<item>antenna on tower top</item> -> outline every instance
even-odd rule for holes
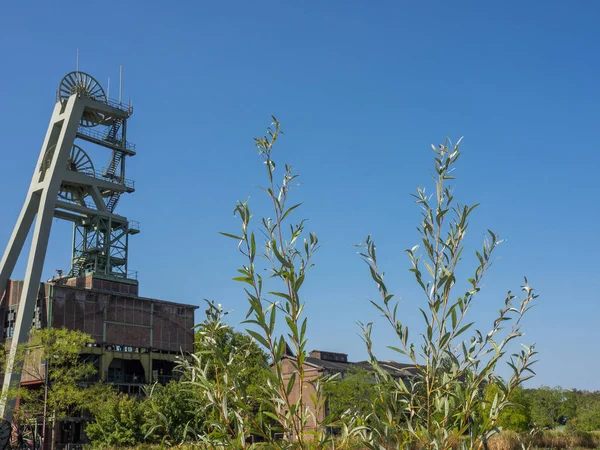
[[[110,76],[108,76],[107,91],[107,99],[110,99]]]
[[[79,70],[79,48],[77,48],[76,53],[76,71],[78,74]]]
[[[122,102],[122,85],[123,71],[123,67],[124,66],[120,65],[120,74],[119,93],[119,104],[123,103]]]

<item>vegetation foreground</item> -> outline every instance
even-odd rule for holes
[[[517,433],[513,431],[504,431],[489,440],[488,445],[488,450],[522,450],[523,448],[530,449],[594,449],[600,447],[600,432],[594,432],[545,431],[533,434],[529,433]],[[204,449],[214,449],[214,446],[199,444],[183,444],[178,446],[181,450]],[[142,449],[154,450],[163,449],[164,445],[150,445],[146,444],[126,448],[130,450],[144,450]],[[355,450],[365,449],[360,442],[355,442],[350,444],[347,448]],[[111,450],[124,449],[124,447],[116,446],[112,447],[100,447],[106,450]],[[304,448],[311,449],[315,449],[319,447],[308,445]],[[330,448],[337,448],[334,443]]]
[[[320,246],[318,236],[305,230],[306,220],[290,222],[302,204],[289,201],[298,177],[288,164],[280,172],[272,155],[281,133],[276,119],[266,135],[254,140],[267,175],[263,189],[271,209],[260,215],[251,212],[249,200],[237,202],[234,211],[240,222],[239,232],[220,233],[234,241],[243,261],[234,280],[241,283],[249,305],[246,333],[235,332],[225,321],[227,313],[220,304],[207,300],[206,319],[196,328],[196,351],[179,362],[180,379],[165,385],[147,386],[145,397],[140,399],[118,394],[102,383],[83,383],[93,371],[89,364],[77,358],[79,349],[89,343],[89,337],[48,330],[39,333],[32,348],[46,359],[52,356],[47,396],[21,389],[16,393],[22,400],[18,419],[25,423],[33,419],[54,423],[68,416],[92,414],[94,419],[85,429],[96,448],[162,448],[169,445],[182,448],[363,449],[421,448],[434,449],[598,448],[600,436],[589,431],[600,429],[600,394],[545,388],[524,391],[521,384],[534,375],[535,349],[520,343],[522,319],[528,314],[537,296],[525,278],[519,297],[510,290],[500,302],[498,315],[485,330],[478,329],[468,316],[502,240],[491,230],[473,257],[463,254],[469,220],[477,205],[462,205],[455,199],[452,185],[461,141],[453,145],[448,141],[434,148],[434,189],[419,188],[413,196],[422,214],[418,228],[421,243],[406,250],[415,283],[422,292],[422,327],[410,332],[399,313],[397,297],[385,282],[374,240],[369,235],[358,247],[368,275],[375,284],[377,299],[371,301],[397,339],[388,346],[412,367],[409,377],[394,376],[379,362],[371,336],[375,324],[359,323],[369,357],[369,368],[310,379],[306,371],[308,323],[300,295]],[[506,362],[512,373],[507,379],[497,376],[497,367]],[[564,431],[542,430],[562,426]],[[457,274],[471,274],[463,281]],[[465,268],[463,258],[474,266]],[[291,363],[292,372],[284,370]]]

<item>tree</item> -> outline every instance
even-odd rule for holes
[[[502,429],[517,431],[527,431],[531,429],[532,422],[529,401],[524,388],[518,387],[514,391],[510,399],[510,404],[505,407],[500,413],[497,422],[497,426]],[[500,393],[498,387],[494,384],[490,384],[485,387],[485,396],[484,413],[489,415],[490,409],[495,397]]]
[[[191,438],[212,442],[222,438],[221,427],[231,415],[218,409],[209,399],[219,398],[219,408],[226,404],[229,412],[235,413],[235,397],[227,386],[233,383],[237,391],[243,393],[243,401],[249,418],[258,415],[260,391],[270,373],[266,355],[249,336],[236,331],[224,324],[214,324],[216,305],[208,301],[207,319],[197,327],[195,351],[191,361],[181,358],[178,368],[182,373],[181,379],[164,385],[155,384],[146,388],[147,399],[141,400],[114,393],[105,396],[94,410],[95,420],[85,430],[95,446],[117,445],[122,446],[156,442],[166,445],[177,445]]]
[[[159,440],[161,444],[176,445],[182,443],[202,426],[205,420],[204,408],[198,408],[190,401],[196,393],[191,390],[187,383],[180,381],[171,381],[164,386],[157,383],[146,389],[147,395],[145,421],[144,427],[146,440]]]
[[[477,205],[470,206],[458,204],[448,183],[455,178],[452,173],[460,155],[459,144],[451,145],[448,141],[434,148],[434,176],[435,186],[431,195],[421,188],[413,195],[421,210],[422,219],[418,229],[424,252],[420,254],[418,245],[406,250],[415,280],[423,295],[424,302],[420,308],[424,321],[419,341],[410,340],[408,328],[397,313],[398,303],[384,281],[384,273],[378,264],[375,244],[369,235],[361,247],[361,256],[377,286],[380,297],[378,301],[371,301],[395,333],[398,344],[388,347],[409,360],[416,370],[409,382],[394,379],[380,365],[375,355],[371,338],[373,323],[361,324],[383,405],[382,412],[373,416],[373,429],[362,434],[365,445],[372,449],[417,446],[425,448],[447,448],[459,446],[474,449],[487,446],[487,441],[495,433],[500,412],[510,405],[510,397],[522,382],[533,376],[531,367],[535,353],[533,346],[526,347],[506,359],[513,372],[507,382],[495,375],[496,366],[505,356],[510,343],[521,336],[520,323],[537,296],[526,280],[522,288],[524,295],[515,305],[516,296],[509,290],[498,315],[487,332],[472,330],[468,339],[464,334],[474,326],[467,315],[481,288],[484,276],[492,264],[494,251],[503,241],[490,230],[480,250],[474,253],[478,261],[471,277],[466,280],[466,289],[456,295],[458,267],[462,259],[469,218]],[[498,391],[487,409],[483,387],[490,384],[497,385]]]
[[[116,446],[133,446],[146,441],[146,416],[147,406],[144,401],[139,401],[126,395],[110,392],[102,397],[102,402],[96,402],[92,409],[94,421],[86,426],[86,433],[95,447]]]
[[[373,374],[361,368],[352,368],[345,373],[326,384],[323,390],[325,397],[330,421],[334,422],[340,420],[344,415],[366,417],[373,412],[373,406],[377,404],[377,393],[374,386],[374,379]]]
[[[270,375],[270,370],[267,357],[251,337],[226,325],[213,328],[210,322],[212,303],[208,302],[207,319],[197,327],[195,338],[195,354],[204,366],[201,371],[211,386],[218,384],[223,386],[226,382],[222,365],[226,362],[226,368],[229,373],[236,372],[236,383],[240,391],[245,392],[245,406],[252,417],[259,414],[261,391]],[[197,383],[191,381],[191,367],[186,360],[179,366],[184,375],[180,381],[173,381],[165,386],[156,385],[148,389],[150,410],[149,419],[151,434],[160,435],[163,443],[181,443],[188,435],[211,435],[211,423],[219,417],[203,398],[209,391],[198,387]]]
[[[231,364],[244,369],[239,371],[239,383],[248,393],[248,399],[250,410],[257,414],[259,407],[258,398],[260,398],[262,389],[271,373],[267,354],[257,345],[255,340],[247,334],[236,330],[229,326],[225,326],[217,329],[214,335],[214,343],[203,338],[203,330],[206,330],[206,326],[200,325],[196,334],[195,350],[197,354],[201,354],[205,356],[204,360],[209,363],[209,376],[215,377],[215,369],[218,365],[217,357],[212,351],[215,346],[222,353],[222,357]]]
[[[203,420],[194,431],[197,438],[209,445],[221,445],[226,444],[235,448],[244,447],[251,434],[259,434],[263,439],[273,434],[267,431],[272,422],[262,416],[262,407],[265,403],[264,398],[264,387],[268,385],[272,377],[265,354],[258,348],[253,339],[232,330],[222,319],[227,315],[214,301],[207,301],[206,319],[197,326],[196,339],[196,350],[190,360],[182,358],[180,368],[184,373],[184,384],[189,395],[188,400],[190,408],[202,411]]]
[[[559,387],[552,388],[547,386],[543,386],[536,389],[532,389],[527,391],[528,400],[531,411],[531,418],[536,427],[541,428],[553,428],[561,425],[565,425],[569,419],[575,417],[576,409],[575,397],[572,392],[566,391]]]
[[[600,392],[598,391],[591,392],[583,391],[573,393],[575,399],[576,409],[575,415],[568,422],[568,427],[574,429],[584,431],[596,431],[600,430]]]
[[[45,388],[34,388],[22,387],[16,392],[20,399],[20,407],[16,414],[17,418],[25,421],[40,418],[53,425],[59,420],[71,415],[83,414],[109,387],[99,382],[88,382],[98,371],[92,363],[81,358],[82,351],[95,341],[90,336],[80,331],[63,328],[51,328],[33,331],[27,344],[20,346],[16,360],[22,367],[23,376],[42,381],[46,379],[46,370],[48,375]]]

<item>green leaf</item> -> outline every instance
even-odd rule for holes
[[[404,355],[407,355],[407,353],[403,350],[397,347],[392,346],[388,346],[386,347],[394,351]]]
[[[288,383],[286,387],[286,395],[289,396],[295,384],[296,378],[296,372],[293,372],[288,381]]]
[[[426,323],[429,328],[430,324],[430,323],[428,318],[425,312],[422,308],[419,307],[418,309],[419,309],[423,316]]]
[[[268,411],[262,411],[261,413],[266,416],[272,419],[277,423],[281,420],[281,419],[274,414]]]
[[[277,247],[277,245],[275,241],[273,241],[271,247],[276,257],[283,266],[289,269],[293,268],[293,267],[280,253]]]
[[[253,259],[256,254],[256,245],[254,232],[252,232],[250,238],[250,247],[251,251],[250,255],[251,255]]]
[[[276,304],[274,303],[267,309],[266,313],[268,313],[270,308],[269,333],[273,334],[275,328],[276,316]]]
[[[269,345],[266,339],[261,335],[255,331],[248,329],[246,329],[247,333],[251,336],[258,342],[264,346],[265,348],[269,349]]]
[[[231,279],[234,281],[243,282],[247,283],[251,285],[253,285],[253,282],[251,278],[247,277],[235,277]]]
[[[219,232],[219,234],[220,234],[227,237],[238,240],[243,240],[243,238],[242,237],[227,233],[223,232]]]
[[[270,295],[272,295],[280,297],[285,299],[289,301],[291,301],[291,297],[288,294],[279,292],[269,292]]]
[[[281,218],[281,222],[282,221],[295,209],[302,205],[302,202],[291,207],[285,212]]]
[[[454,337],[456,337],[458,336],[468,329],[472,326],[474,322],[472,322],[464,326],[456,333]]]

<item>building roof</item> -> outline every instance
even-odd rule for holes
[[[181,307],[190,308],[195,310],[199,308],[199,306],[171,301],[145,297],[133,294],[127,294],[107,291],[100,289],[83,287],[75,286],[71,286],[64,284],[58,283],[54,281],[48,281],[47,283],[55,286],[61,289],[81,291],[88,292],[96,292],[102,294],[121,296],[125,297],[136,298],[140,300],[145,301],[162,304],[166,304]]]
[[[349,362],[344,363],[325,360],[313,357],[307,357],[306,362],[314,366],[322,369],[326,371],[339,372],[343,373],[354,368],[359,368],[369,371],[373,370],[372,366],[369,361]],[[415,369],[413,365],[400,363],[393,361],[379,361],[380,366],[385,370],[389,372],[392,376],[405,378],[413,376],[415,372]]]
[[[355,365],[352,363],[346,363],[323,360],[318,358],[312,357],[307,357],[306,362],[312,365],[328,370],[339,372],[344,372],[348,370]]]
[[[386,361],[378,361],[379,365],[385,370],[389,372],[392,376],[399,377],[410,377],[415,375],[416,370],[413,364],[399,363],[395,361],[388,360]],[[361,361],[354,364],[366,370],[373,370],[370,361]]]

